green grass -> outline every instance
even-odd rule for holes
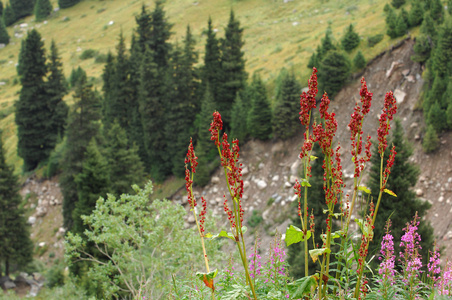
[[[383,40],[373,48],[367,48],[367,37],[385,31],[383,5],[389,1],[365,0],[318,1],[300,0],[287,2],[272,0],[217,0],[213,1],[201,0],[166,0],[165,9],[170,22],[174,24],[172,41],[181,41],[185,34],[186,26],[190,25],[196,40],[202,62],[205,37],[202,33],[206,28],[208,17],[212,17],[214,26],[218,31],[217,36],[222,37],[232,7],[244,30],[244,49],[249,75],[258,69],[262,77],[271,83],[277,76],[280,69],[284,67],[294,72],[305,83],[310,73],[306,66],[307,62],[323,36],[328,25],[331,24],[334,39],[338,42],[347,26],[352,22],[363,40],[358,48],[349,55],[353,58],[357,50],[361,50],[367,61],[396,42],[385,36]],[[95,49],[99,54],[114,53],[121,29],[129,46],[132,32],[136,25],[134,16],[140,13],[143,1],[133,0],[112,0],[106,1],[84,0],[72,8],[61,10],[49,19],[47,24],[34,22],[34,17],[29,17],[17,23],[27,23],[29,28],[34,27],[42,34],[47,49],[49,49],[51,40],[55,40],[64,64],[64,73],[68,77],[72,69],[80,66],[86,70],[88,77],[101,77],[104,66],[91,59],[81,60],[80,56],[86,49]],[[9,26],[8,31],[11,37],[11,43],[0,51],[0,81],[5,81],[6,85],[0,87],[0,107],[2,111],[11,107],[18,98],[20,84],[12,84],[17,77],[15,65],[17,62],[21,39],[14,37],[14,28]],[[8,113],[0,121],[0,126],[4,131],[3,136],[7,161],[18,169],[22,163],[16,152],[17,141],[14,114]],[[72,104],[72,96],[68,95],[65,100]],[[149,0],[150,5],[149,10],[153,10],[154,4]],[[102,84],[99,79],[97,89]],[[55,0],[52,5],[57,6]],[[111,20],[114,24],[108,25]]]

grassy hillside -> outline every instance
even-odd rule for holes
[[[305,82],[310,72],[305,66],[324,34],[326,29],[330,23],[336,42],[340,40],[346,26],[352,23],[363,39],[359,47],[367,59],[371,58],[394,42],[385,37],[383,41],[372,48],[367,48],[367,37],[385,31],[383,7],[388,1],[366,0],[290,0],[286,3],[282,0],[168,0],[164,6],[170,21],[173,25],[173,41],[181,41],[185,33],[186,26],[190,25],[196,38],[201,60],[205,39],[202,33],[206,26],[208,17],[211,16],[219,37],[222,37],[232,7],[244,30],[245,50],[248,73],[259,71],[264,79],[273,81],[282,67],[291,69]],[[85,49],[95,49],[101,53],[114,52],[120,31],[122,30],[129,44],[136,16],[140,11],[143,2],[152,10],[154,5],[154,1],[124,0],[85,0],[74,7],[57,12],[45,22],[37,23],[30,16],[19,23],[27,23],[27,27],[15,26],[8,28],[12,43],[0,50],[0,80],[6,83],[0,86],[0,126],[4,131],[4,143],[7,150],[7,160],[18,168],[22,163],[16,152],[17,136],[14,122],[13,105],[20,90],[15,66],[17,62],[21,41],[26,35],[26,29],[37,28],[45,40],[46,48],[50,48],[50,40],[55,40],[63,60],[65,73],[68,77],[72,68],[80,66],[87,71],[88,76],[99,78],[103,70],[103,64],[95,63],[94,59],[82,60],[78,57]],[[69,104],[72,100],[69,94],[66,98]],[[102,82],[96,80],[99,89]],[[357,50],[351,53],[352,58]]]

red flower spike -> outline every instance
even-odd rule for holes
[[[209,131],[211,132],[211,140],[214,140],[217,147],[218,145],[219,147],[219,132],[222,130],[223,126],[223,121],[222,121],[220,113],[217,111],[216,110],[213,114],[213,121],[211,122]]]
[[[300,109],[299,118],[302,125],[309,126],[310,120],[310,113],[313,108],[316,108],[316,102],[315,98],[318,92],[317,85],[317,69],[313,68],[312,74],[308,82],[308,86],[309,88],[307,93],[304,91],[300,97]]]

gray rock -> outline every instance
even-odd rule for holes
[[[289,182],[285,182],[284,187],[286,188],[290,188],[294,186]]]
[[[27,221],[28,224],[33,225],[34,225],[36,221],[36,217],[32,216],[30,216]]]
[[[298,159],[291,165],[290,169],[291,175],[297,175],[298,173],[298,169],[301,163],[301,161],[302,160]]]
[[[213,176],[211,180],[212,183],[215,184],[219,183],[220,182],[220,178],[217,176]]]
[[[274,182],[279,181],[279,175],[276,175],[272,177],[272,181]]]
[[[291,184],[295,184],[296,180],[297,180],[297,176],[291,175],[289,181]]]
[[[247,166],[246,166],[242,168],[242,175],[247,175],[249,172],[249,170]]]
[[[267,183],[263,180],[259,180],[257,183],[258,188],[261,190],[265,189],[267,187]]]
[[[265,167],[265,165],[262,161],[260,164],[259,162],[258,169],[261,170]]]
[[[424,194],[422,189],[416,189],[415,193],[416,191],[416,196],[420,197],[424,195],[422,194]]]

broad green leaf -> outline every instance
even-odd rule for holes
[[[297,280],[293,282],[288,284],[288,287],[291,299],[298,299],[310,293],[313,288],[314,290],[317,286],[317,280],[316,278],[313,274],[312,276],[304,277]]]
[[[311,155],[310,158],[313,162],[315,160],[318,159],[318,157]]]
[[[370,189],[369,189],[365,186],[359,186],[358,189],[359,190],[364,192],[368,194],[372,193],[371,192]]]
[[[343,215],[342,213],[334,213],[333,216],[337,219]]]
[[[363,219],[355,219],[355,221],[359,226],[364,236],[368,238],[373,231],[372,230],[370,224],[365,223]]]
[[[208,273],[197,272],[196,275],[197,277],[205,283],[205,285],[213,290],[215,290],[213,281],[216,276],[218,272],[218,270],[216,269]]]
[[[311,186],[307,179],[302,179],[301,182],[301,186],[306,187],[311,187]]]
[[[220,237],[224,237],[229,238],[234,241],[235,241],[235,237],[231,233],[227,233],[227,232],[223,230],[218,234],[212,235],[209,233],[208,235],[210,235],[209,238],[214,239]],[[207,235],[205,236],[207,237]]]
[[[397,195],[392,191],[388,189],[384,189],[384,192],[395,197],[397,197]]]
[[[290,225],[290,227],[286,229],[286,234],[285,239],[287,247],[288,246],[292,244],[307,240],[309,239],[311,235],[311,231],[307,231],[306,237],[303,231],[297,227],[296,226]]]
[[[243,234],[247,232],[247,227],[246,226],[242,226],[242,228],[241,229]]]
[[[325,253],[329,253],[332,251],[328,248],[322,248],[318,249],[315,249],[309,250],[309,253],[314,263],[317,261],[319,255],[323,255]]]

